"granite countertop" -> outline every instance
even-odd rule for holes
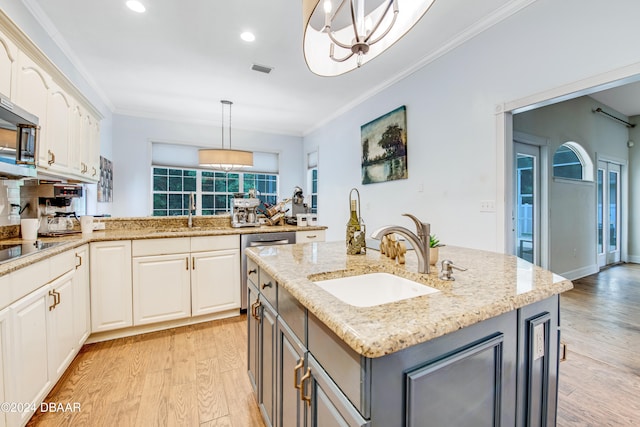
[[[30,253],[12,260],[0,263],[0,277],[42,260],[90,242],[125,240],[209,236],[234,235],[244,234],[325,230],[325,226],[310,226],[300,227],[292,225],[250,227],[212,226],[205,224],[191,228],[179,226],[168,226],[163,220],[156,220],[148,218],[114,220],[110,221],[122,224],[111,229],[103,230],[84,235],[79,233],[61,237],[39,237],[38,241],[47,243],[51,242],[59,243],[52,247]],[[1,244],[21,244],[30,248],[34,241],[28,241],[15,237],[0,240]]]
[[[514,256],[478,250],[448,246],[440,248],[440,260],[449,259],[468,271],[454,271],[455,282],[438,280],[439,270],[432,267],[429,275],[417,273],[417,255],[412,251],[407,252],[405,265],[397,264],[375,250],[368,250],[366,255],[347,255],[344,242],[327,242],[277,246],[247,249],[248,256],[294,296],[304,306],[359,354],[371,358],[383,356],[435,338],[563,292],[572,289],[572,282]],[[357,307],[346,304],[313,283],[310,279],[321,280],[373,272],[389,272],[437,288],[440,292],[372,307]]]

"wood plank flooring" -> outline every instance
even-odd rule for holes
[[[80,402],[81,412],[52,412],[36,413],[27,426],[120,426],[161,426],[264,427],[247,374],[246,347],[246,316],[232,318],[84,346],[63,377],[45,400],[46,402],[67,403]]]
[[[246,372],[246,316],[233,318],[85,346],[45,401],[67,403],[80,402],[82,411],[73,413],[49,412],[36,414],[27,426],[163,426],[264,427]],[[640,265],[626,264],[574,282],[575,288],[561,296],[562,339],[568,344],[568,361],[560,363],[558,418],[558,427],[613,426],[640,425]]]
[[[561,295],[561,336],[568,346],[568,359],[560,364],[558,414],[557,426],[561,427],[576,426],[640,426],[640,264],[625,264],[612,267],[597,274],[574,281],[574,289]]]

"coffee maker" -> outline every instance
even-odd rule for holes
[[[235,194],[232,200],[232,214],[231,225],[236,228],[241,227],[254,227],[260,225],[256,210],[261,203],[260,199],[255,197],[255,192],[250,192],[248,197],[243,197],[246,196],[242,193]]]
[[[22,211],[21,218],[36,218],[40,220],[39,235],[44,236],[56,236],[77,233],[81,232],[75,226],[78,222],[73,201],[83,196],[83,189],[82,185],[58,183],[40,183],[36,181],[32,183],[26,182],[20,189],[20,203]]]

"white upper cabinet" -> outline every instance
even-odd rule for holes
[[[50,76],[37,64],[23,52],[18,51],[18,68],[16,78],[16,86],[15,103],[23,109],[39,118],[40,132],[40,145],[43,141],[47,141],[48,134],[47,117],[47,104],[50,90],[52,84]]]
[[[4,95],[7,98],[12,99],[13,94],[12,91],[12,82],[14,81],[17,67],[17,56],[18,50],[15,44],[4,35],[2,31],[0,31],[0,94]]]
[[[48,94],[47,111],[47,116],[48,130],[46,140],[41,138],[38,150],[38,166],[49,169],[64,172],[69,171],[70,165],[70,151],[71,135],[72,103],[70,97],[56,84],[52,83]]]
[[[75,179],[87,182],[98,182],[100,175],[100,123],[101,115],[55,65],[18,29],[10,25],[4,26],[0,23],[0,93],[28,112],[38,117],[40,128],[37,163],[38,170],[45,170],[47,174],[65,179]],[[13,36],[11,40],[6,34]]]

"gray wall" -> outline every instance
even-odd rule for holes
[[[547,160],[549,191],[549,211],[540,213],[549,217],[549,241],[550,253],[549,266],[552,271],[575,279],[598,271],[596,239],[597,232],[596,211],[596,182],[572,182],[568,180],[553,179],[552,162],[554,153],[561,144],[571,141],[579,143],[587,152],[594,165],[593,176],[596,177],[597,160],[602,158],[618,161],[626,166],[628,154],[627,143],[629,136],[627,127],[600,114],[594,114],[592,110],[599,107],[624,119],[628,118],[589,97],[582,97],[515,115],[512,123],[514,130],[547,139],[549,154]]]

